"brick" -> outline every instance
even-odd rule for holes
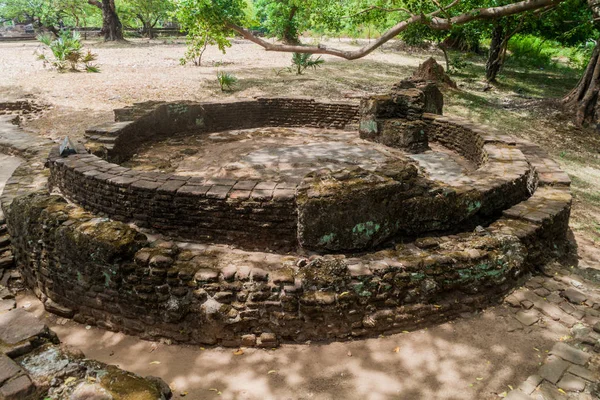
[[[221,199],[225,199],[230,190],[231,190],[232,186],[222,186],[216,185],[211,188],[211,189],[207,191],[206,196],[209,198]]]
[[[238,181],[234,186],[233,184],[233,189],[236,190],[251,191],[256,186],[258,182],[256,181]]]

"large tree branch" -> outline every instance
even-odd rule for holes
[[[413,24],[418,23],[423,23],[436,30],[449,30],[455,25],[460,25],[477,20],[495,19],[555,5],[567,0],[524,0],[504,6],[475,9],[451,18],[440,18],[436,16],[457,4],[461,0],[455,0],[450,5],[428,14],[413,15],[409,18],[400,22],[391,28],[375,41],[357,50],[350,51],[328,48],[324,45],[312,46],[288,45],[271,43],[256,36],[247,29],[232,23],[227,22],[226,27],[236,32],[246,39],[255,43],[262,47],[267,51],[292,52],[300,53],[323,54],[331,55],[350,60],[361,58],[369,54],[382,45],[393,38]]]
[[[88,4],[98,7],[98,8],[102,9],[102,2],[97,0],[87,0]]]

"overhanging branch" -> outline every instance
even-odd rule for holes
[[[413,15],[409,18],[400,22],[391,28],[375,41],[357,50],[350,51],[330,48],[323,45],[309,46],[278,44],[267,41],[255,35],[247,29],[232,23],[227,22],[226,27],[236,32],[246,39],[262,47],[267,51],[289,52],[317,54],[326,54],[350,60],[361,58],[369,54],[413,24],[418,23],[423,23],[436,30],[449,30],[455,25],[460,25],[477,20],[495,19],[555,5],[567,0],[525,0],[504,6],[475,9],[451,18],[440,18],[436,16],[458,4],[460,0],[455,0],[449,5],[428,14]]]

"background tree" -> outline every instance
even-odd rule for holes
[[[100,9],[102,13],[102,25],[101,33],[104,37],[104,41],[113,41],[124,40],[123,33],[123,26],[120,20],[114,0],[87,0],[88,3]]]
[[[154,38],[154,29],[158,23],[158,22],[167,18],[170,12],[174,10],[174,3],[170,0],[128,0],[126,3],[129,12],[140,22],[142,29],[142,34],[150,39]]]
[[[50,0],[0,0],[0,16],[6,19],[15,20],[20,22],[31,23],[36,30],[47,30],[58,36],[59,31],[58,27],[60,19],[60,10],[55,8]]]
[[[182,31],[187,33],[188,50],[180,62],[184,64],[189,61],[193,61],[195,65],[200,65],[202,56],[208,44],[217,46],[223,52],[231,45],[228,39],[229,34],[230,36],[234,32],[226,27],[226,23],[242,24],[246,19],[245,9],[246,3],[242,0],[181,0],[177,2],[175,15],[180,25]]]

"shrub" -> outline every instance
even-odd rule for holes
[[[89,50],[84,53],[79,32],[72,32],[64,31],[55,39],[51,34],[42,34],[37,36],[38,41],[42,43],[45,47],[38,54],[38,58],[44,62],[44,67],[48,64],[55,68],[61,73],[67,70],[74,71],[79,71],[81,68],[87,72],[99,72],[99,68],[92,63],[96,60],[96,55]],[[45,54],[49,49],[51,56]]]
[[[301,75],[306,69],[311,68],[315,69],[319,66],[325,62],[320,56],[314,59],[312,54],[308,53],[293,53],[292,58],[292,66],[290,67],[290,71],[294,72],[298,75]]]
[[[539,67],[552,65],[552,58],[555,54],[555,48],[553,47],[551,42],[532,35],[516,35],[511,38],[508,44],[508,50],[510,50],[512,58],[522,63]]]
[[[219,83],[222,92],[223,91],[230,90],[231,88],[238,80],[234,75],[227,72],[223,72],[217,71],[217,79]]]

